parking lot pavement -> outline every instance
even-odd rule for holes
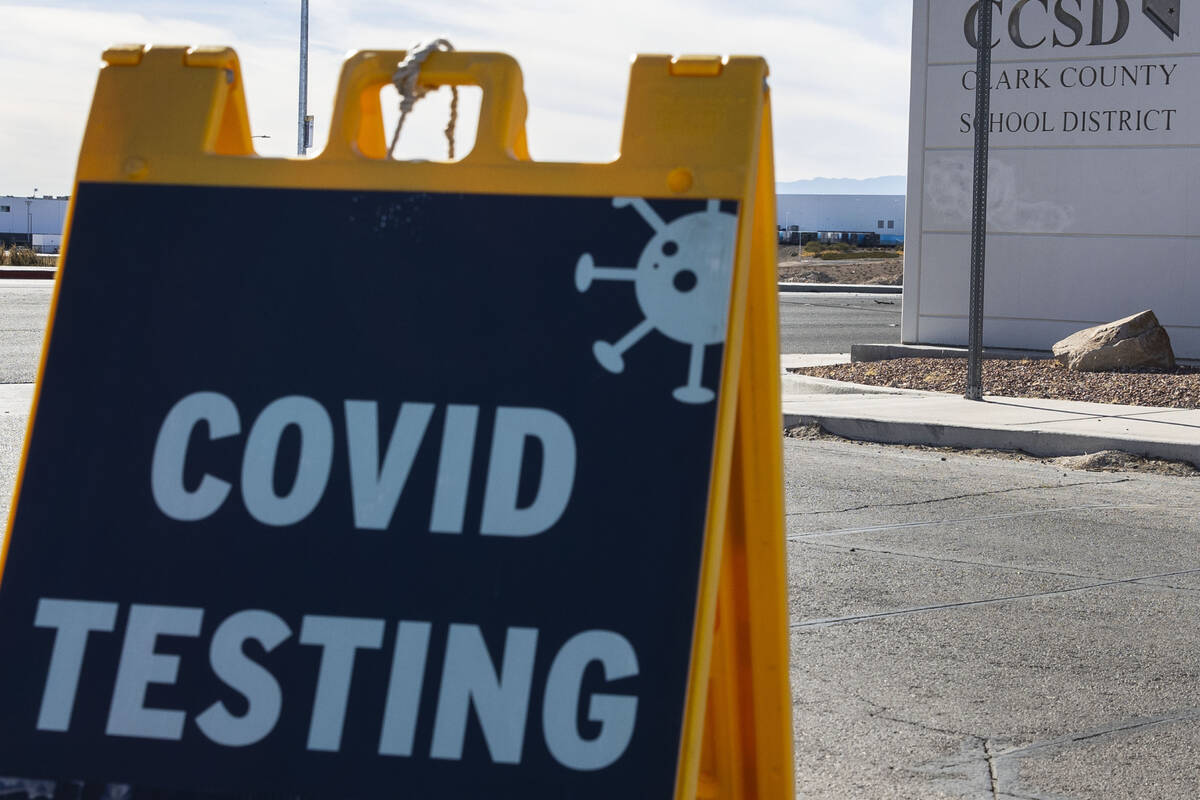
[[[52,281],[0,279],[0,384],[17,383],[28,383],[35,380],[53,287]]]
[[[1048,464],[836,441],[787,439],[785,445],[793,697],[799,798],[972,798],[1006,800],[1037,798],[1195,798],[1200,776],[1200,480],[1128,473],[1073,472]],[[6,519],[27,416],[30,386],[0,386],[0,518]]]
[[[1194,798],[1200,785],[1200,613],[1200,480],[1128,473],[1079,473],[1039,463],[840,442],[789,440],[785,443],[798,798]]]

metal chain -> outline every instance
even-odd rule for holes
[[[389,157],[393,156],[407,115],[411,112],[416,102],[421,99],[433,89],[440,88],[419,85],[418,79],[421,67],[430,54],[437,52],[451,52],[455,49],[447,39],[440,38],[428,43],[420,43],[409,49],[404,60],[400,62],[392,77],[392,81],[400,95],[400,116],[388,152]],[[450,119],[444,131],[448,144],[449,159],[453,161],[455,154],[455,131],[458,114],[458,87],[451,85]]]

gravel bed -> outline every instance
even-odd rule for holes
[[[1173,372],[1151,371],[1127,371],[1096,373],[1074,372],[1054,360],[1012,360],[990,359],[983,364],[983,393],[1011,397],[1069,400],[1127,405],[1182,408],[1200,408],[1200,368],[1179,365]],[[966,359],[901,358],[892,360],[791,369],[792,373],[877,386],[960,393],[966,390]]]

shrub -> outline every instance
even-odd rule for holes
[[[849,252],[852,248],[850,244],[846,242],[827,242],[824,248],[826,252]]]
[[[812,241],[804,245],[804,249],[809,252],[815,254],[825,252],[845,252],[851,249],[850,244],[843,242],[832,242]]]

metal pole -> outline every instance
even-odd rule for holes
[[[306,131],[307,104],[308,62],[308,0],[301,0],[300,34],[299,77],[298,132],[297,155],[305,155],[307,150]]]
[[[982,364],[984,305],[984,279],[987,197],[987,178],[990,117],[990,77],[992,34],[992,0],[981,0],[978,4],[978,28],[977,51],[973,196],[971,243],[969,330],[966,400],[982,400]]]

